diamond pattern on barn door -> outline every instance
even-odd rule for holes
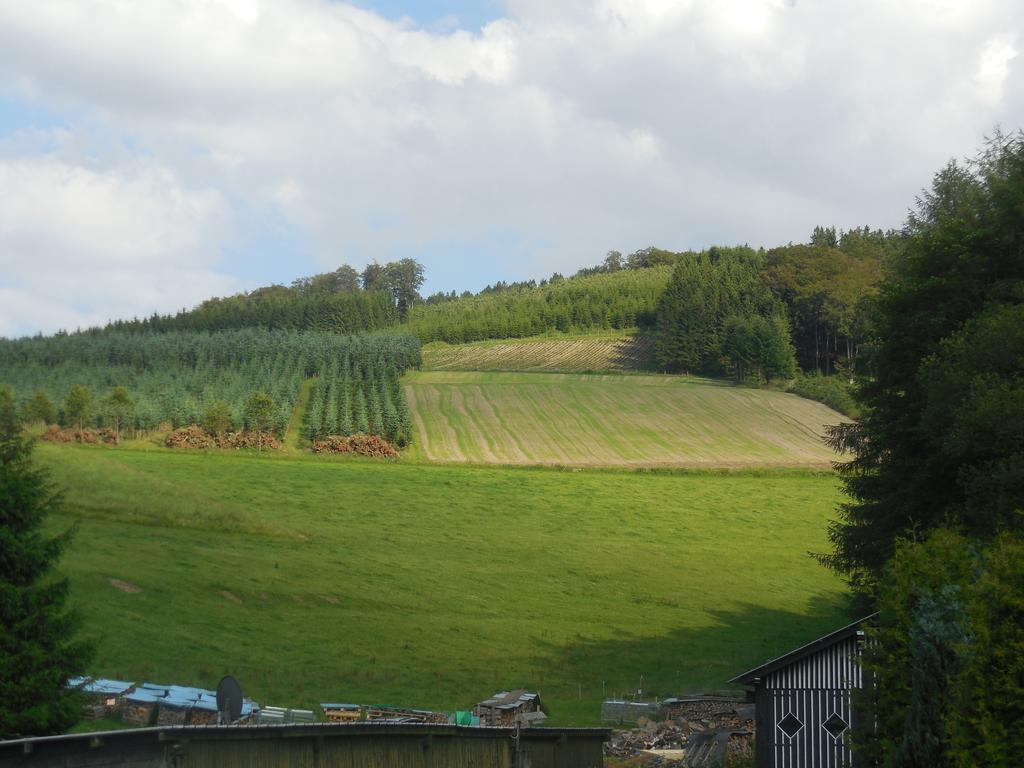
[[[791,713],[788,713],[783,719],[779,721],[778,726],[789,738],[793,738],[803,727],[803,723],[795,716]]]
[[[849,725],[838,713],[833,712],[829,718],[821,725],[834,739],[838,739],[849,726]]]

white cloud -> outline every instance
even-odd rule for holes
[[[1013,35],[1001,34],[988,39],[983,45],[975,77],[980,97],[991,104],[998,104],[1002,99],[1005,83],[1010,71],[1010,65],[1013,59],[1019,54],[1014,45]]]
[[[810,1],[507,0],[507,16],[474,33],[428,31],[329,0],[179,0],[144,4],[113,0],[0,4],[0,91],[79,116],[61,138],[57,170],[37,155],[51,138],[7,144],[7,164],[61,194],[62,218],[75,226],[59,235],[44,231],[52,218],[30,212],[2,243],[30,247],[38,227],[53,265],[86,262],[102,251],[110,269],[140,268],[147,276],[170,259],[184,260],[207,287],[190,292],[170,281],[165,298],[180,307],[214,284],[216,257],[226,242],[243,240],[238,209],[287,222],[324,266],[436,252],[442,242],[481,243],[484,251],[463,266],[464,285],[430,284],[429,289],[477,287],[485,282],[594,264],[609,247],[627,251],[653,243],[676,248],[740,241],[769,245],[803,238],[815,224],[897,226],[914,195],[949,157],[970,154],[995,123],[1009,130],[1024,124],[1024,98],[1007,85],[1021,79],[1021,58],[1015,57],[1024,11],[1015,0]],[[461,273],[428,257],[428,273]],[[520,244],[515,252],[485,245],[503,240]],[[164,231],[158,253],[144,235]],[[239,273],[236,283],[251,286],[259,277]],[[34,210],[38,201],[2,202]]]
[[[219,192],[184,189],[167,169],[144,162],[130,168],[97,170],[47,157],[0,160],[0,292],[0,335],[83,326],[115,318],[182,308],[215,292],[234,288],[238,281],[215,273],[214,266],[226,241],[224,221],[229,215]]]

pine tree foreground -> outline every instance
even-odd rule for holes
[[[82,673],[93,652],[87,643],[73,639],[77,623],[75,616],[64,609],[69,590],[68,579],[54,575],[54,565],[69,540],[70,532],[48,539],[41,530],[45,516],[59,508],[61,497],[52,487],[45,472],[32,465],[32,443],[9,432],[0,435],[0,643],[0,739],[65,732],[80,717],[81,705],[79,694],[64,687],[68,678]]]

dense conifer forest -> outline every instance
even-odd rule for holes
[[[339,293],[318,293],[303,295],[282,286],[272,286],[248,294],[207,300],[192,310],[183,310],[175,315],[156,315],[143,320],[115,321],[108,325],[108,330],[132,332],[217,331],[253,327],[275,330],[309,330],[346,334],[383,328],[395,325],[399,319],[391,294],[378,290],[356,290]]]
[[[175,428],[216,419],[224,430],[246,426],[245,403],[254,392],[263,392],[273,399],[272,431],[280,432],[287,426],[304,378],[318,376],[326,382],[354,398],[353,419],[360,407],[370,414],[368,419],[356,419],[360,433],[386,434],[384,414],[407,414],[396,380],[406,369],[419,365],[419,342],[409,334],[392,332],[361,333],[347,336],[309,331],[279,331],[251,328],[210,333],[181,331],[159,333],[114,331],[0,341],[0,370],[28,415],[42,417],[48,407],[54,420],[69,426],[109,424],[113,388],[124,387],[131,401],[126,425],[145,431],[165,422]],[[396,438],[408,432],[397,426],[391,430]]]
[[[425,343],[433,341],[460,343],[486,339],[519,338],[551,332],[573,332],[653,326],[656,304],[667,283],[671,270],[666,265],[650,268],[581,275],[567,279],[557,276],[539,285],[525,284],[483,291],[478,295],[437,303],[420,303],[411,308],[407,327]]]

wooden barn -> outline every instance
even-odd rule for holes
[[[756,768],[839,768],[857,765],[850,747],[850,732],[857,715],[851,708],[851,692],[866,684],[859,663],[864,637],[864,627],[873,617],[866,617],[734,678],[732,682],[752,687],[755,701],[756,747]]]

